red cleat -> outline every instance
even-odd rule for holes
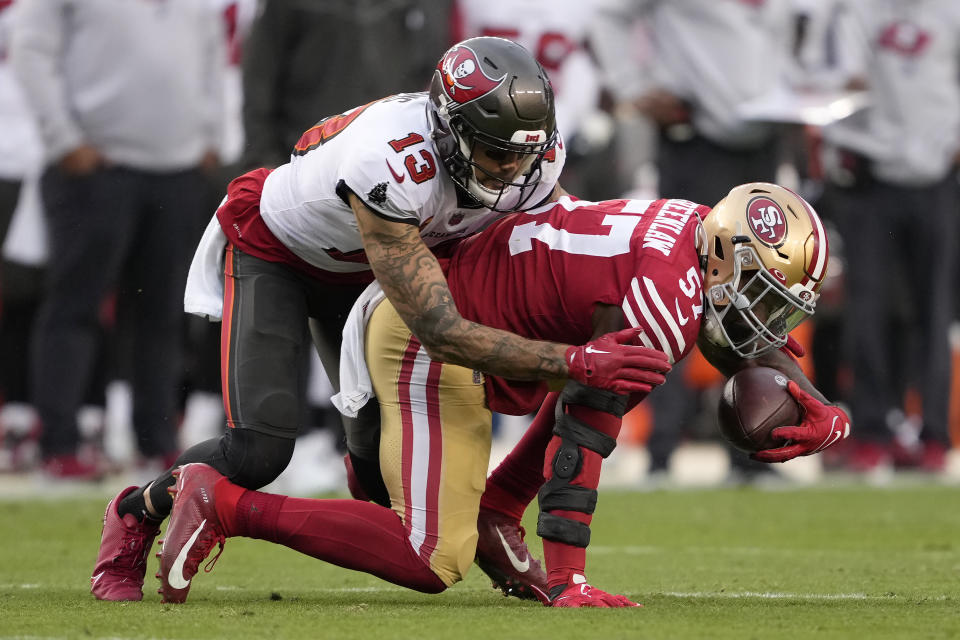
[[[125,489],[108,503],[104,517],[101,539],[97,560],[91,579],[91,592],[98,600],[117,601],[140,601],[142,597],[142,589],[146,568],[147,555],[152,544],[159,531],[159,525],[146,522],[138,522],[132,514],[127,514],[121,518],[117,511],[117,506],[122,499],[138,487],[132,486]]]
[[[156,554],[160,559],[160,571],[156,576],[161,582],[160,592],[164,603],[182,603],[186,600],[193,577],[197,574],[201,562],[207,558],[216,543],[220,545],[220,551],[204,569],[209,572],[222,552],[225,536],[214,506],[214,484],[223,476],[210,466],[199,463],[185,464],[172,472],[177,479],[175,486],[170,491],[175,496],[165,539],[160,541],[162,551]]]
[[[524,541],[524,530],[517,521],[505,515],[492,511],[481,509],[478,518],[478,539],[475,563],[491,578],[494,587],[500,589],[505,595],[530,600],[537,600],[546,605],[549,601],[547,590],[547,577],[539,561],[533,557]]]

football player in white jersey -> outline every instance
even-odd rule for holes
[[[589,386],[625,393],[661,384],[665,369],[639,341],[639,332],[580,346],[531,340],[465,320],[458,312],[435,254],[443,243],[472,234],[507,212],[530,208],[562,192],[557,183],[564,159],[563,143],[555,127],[553,92],[545,72],[525,49],[506,39],[485,37],[463,41],[446,52],[437,67],[428,93],[393,95],[321,121],[301,136],[286,166],[253,171],[234,180],[200,244],[187,280],[186,310],[222,320],[221,369],[227,428],[223,437],[203,442],[184,452],[174,465],[204,461],[242,487],[259,488],[274,480],[289,462],[300,425],[299,360],[314,340],[337,387],[336,362],[343,322],[356,296],[375,277],[405,323],[433,358],[517,380],[571,378]],[[99,600],[140,600],[147,552],[172,504],[166,489],[174,483],[171,469],[143,487],[128,487],[108,504],[91,590]]]

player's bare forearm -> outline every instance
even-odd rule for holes
[[[464,318],[459,314],[439,264],[420,237],[418,226],[384,220],[373,213],[352,194],[350,200],[356,216],[367,256],[374,273],[384,292],[408,327],[418,339],[432,358],[515,380],[564,378],[568,370],[564,358],[567,345],[526,339],[512,333],[480,325]]]
[[[793,358],[776,349],[768,352],[756,358],[750,359],[741,358],[731,350],[718,347],[702,337],[698,339],[698,346],[705,358],[726,377],[730,377],[739,370],[751,367],[762,366],[774,368],[784,373],[791,379],[797,382],[802,389],[824,403],[829,402],[813,385]]]

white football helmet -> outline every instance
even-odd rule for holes
[[[704,280],[706,303],[704,326],[706,338],[718,346],[730,348],[742,357],[752,358],[785,345],[787,334],[814,312],[819,289],[826,276],[829,256],[826,232],[816,212],[803,198],[786,188],[771,183],[750,183],[736,187],[711,210],[704,220],[706,270]]]

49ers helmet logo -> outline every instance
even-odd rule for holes
[[[747,218],[754,236],[764,244],[771,247],[777,247],[781,245],[786,237],[787,231],[786,219],[782,210],[778,204],[768,197],[758,196],[749,201],[747,205]]]
[[[483,96],[498,87],[506,77],[507,73],[498,78],[491,78],[484,72],[474,51],[468,47],[460,45],[450,49],[439,63],[438,68],[442,75],[444,92],[455,102],[463,104]]]

